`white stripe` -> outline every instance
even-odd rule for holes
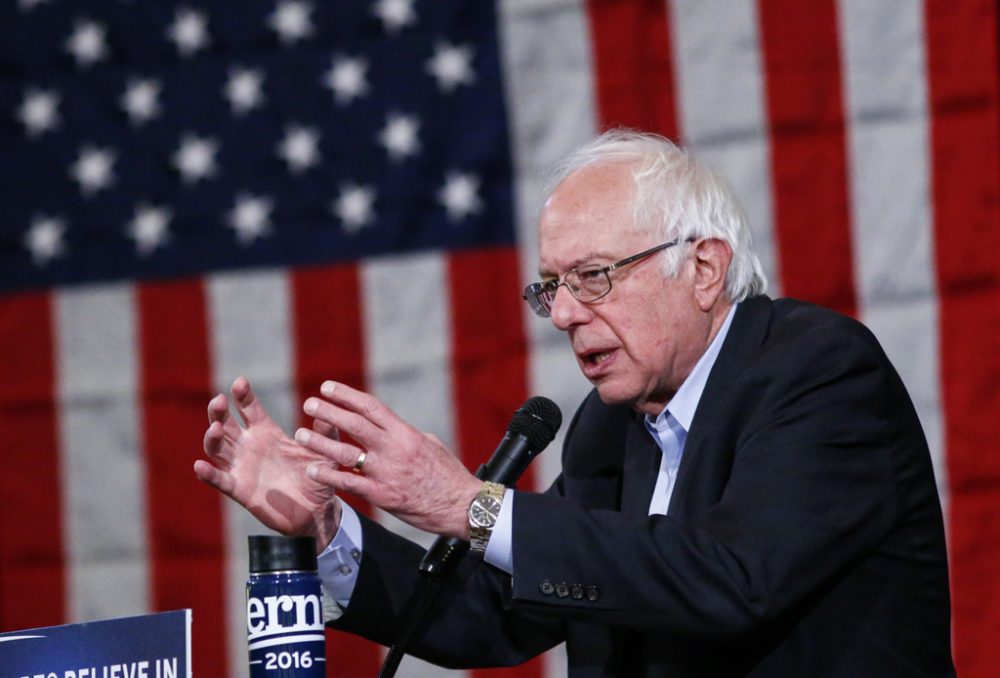
[[[0,643],[31,639],[44,638],[47,636],[41,635],[24,635],[20,636],[10,636],[0,637]]]
[[[515,197],[522,284],[538,278],[537,219],[545,196],[547,174],[568,154],[594,137],[597,132],[593,68],[587,15],[583,2],[560,0],[518,0],[498,4],[506,93],[516,188]],[[539,488],[546,488],[560,471],[560,455],[566,424],[590,387],[578,368],[565,337],[547,321],[536,317],[524,306],[524,320],[529,342],[529,393],[547,396],[557,403],[564,414],[564,426],[546,452],[535,462]]]
[[[779,296],[776,240],[773,230],[773,216],[770,150],[758,18],[755,3],[717,0],[672,0],[669,4],[675,56],[678,110],[683,143],[728,180],[746,210],[759,257],[769,281],[769,294]]]
[[[290,334],[291,327],[289,283],[284,272],[258,271],[249,273],[220,274],[209,278],[206,285],[214,383],[216,389],[227,394],[234,378],[241,375],[248,377],[261,403],[286,433],[291,433],[297,410],[293,388],[293,344]],[[226,579],[227,638],[230,675],[239,675],[247,661],[245,585],[248,574],[248,556],[247,537],[252,534],[267,534],[271,533],[244,509],[221,495],[227,555]]]
[[[134,290],[126,284],[66,289],[55,294],[60,438],[64,494],[63,513],[67,554],[68,618],[74,622],[140,614],[150,610],[149,568],[147,534],[146,473],[140,433],[141,427],[138,403],[138,364]]]
[[[537,219],[545,197],[548,173],[568,154],[594,137],[598,130],[594,86],[595,81],[587,13],[583,0],[514,0],[497,4],[515,184],[515,206],[522,285],[538,278]],[[554,441],[534,463],[538,489],[545,489],[561,471],[561,450],[568,421],[590,387],[579,371],[566,339],[549,321],[536,318],[525,305],[523,318],[529,343],[528,370],[528,392],[551,398],[563,412],[564,423]],[[545,656],[545,675],[553,678],[568,674],[564,644],[559,646]]]
[[[840,17],[849,129],[850,184],[856,270],[861,317],[877,336],[905,382],[918,411],[928,439],[943,504],[947,502],[947,480],[943,452],[943,412],[940,398],[938,316],[930,180],[929,121],[927,107],[926,63],[922,4],[903,0],[872,3],[867,0],[841,0]]]
[[[436,253],[371,260],[363,263],[360,269],[364,335],[366,339],[366,380],[369,391],[410,424],[441,439],[448,448],[454,450],[455,432],[450,369],[451,344],[450,299],[444,254]],[[375,508],[374,517],[389,529],[427,547],[434,537],[402,522],[385,512]],[[407,656],[400,666],[399,676],[450,676],[456,674]]]
[[[253,642],[249,644],[249,649],[253,650],[281,645],[287,645],[291,644],[321,642],[325,640],[323,633],[285,636],[258,641]]]
[[[363,323],[366,341],[366,380],[370,391],[410,424],[423,431],[436,435],[450,450],[455,448],[451,379],[450,300],[444,255],[434,253],[379,259],[364,263],[361,268]],[[391,529],[428,546],[432,537],[406,525],[381,511],[377,511],[379,519]]]
[[[186,678],[192,678],[193,669],[192,664],[192,612],[190,608],[185,611],[185,646],[186,650],[185,654]]]

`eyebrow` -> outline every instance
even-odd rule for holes
[[[570,261],[567,271],[572,270],[586,264],[594,263],[594,260],[606,259],[609,261],[617,261],[614,255],[591,251]],[[559,278],[557,274],[548,272],[539,268],[539,276],[542,280]]]

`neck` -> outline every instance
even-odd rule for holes
[[[678,383],[670,384],[668,388],[653,394],[649,398],[633,407],[637,412],[655,417],[659,415],[674,397],[683,384],[688,378],[701,358],[715,339],[724,324],[730,310],[734,304],[729,299],[720,299],[706,314],[708,322],[704,326],[705,332],[698,344],[699,348],[683,371],[683,376]]]

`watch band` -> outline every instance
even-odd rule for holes
[[[506,488],[502,484],[486,481],[476,496],[470,504],[468,513],[470,529],[470,550],[477,554],[484,554],[494,527],[498,519],[502,502]]]

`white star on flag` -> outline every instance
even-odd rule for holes
[[[168,225],[172,215],[171,211],[162,207],[155,207],[144,203],[137,206],[133,218],[128,225],[128,234],[136,241],[136,251],[142,256],[147,256],[159,247],[166,243],[169,239]]]
[[[284,159],[293,173],[299,173],[312,167],[319,163],[320,158],[318,147],[320,136],[317,128],[309,128],[297,125],[293,125],[286,129],[285,135],[278,147],[277,152],[280,157]]]
[[[175,167],[180,173],[184,182],[190,184],[195,183],[200,180],[215,176],[218,170],[215,156],[218,150],[218,143],[210,138],[187,134],[182,139],[180,147],[172,156],[172,160]]]
[[[174,42],[180,55],[184,57],[189,57],[198,51],[206,48],[210,42],[207,26],[208,21],[205,13],[186,8],[177,9],[174,20],[167,30],[168,38]]]
[[[312,8],[311,4],[294,0],[282,0],[270,16],[268,22],[269,26],[277,33],[281,42],[285,44],[294,44],[300,40],[313,36],[314,29],[310,15]]]
[[[237,196],[233,209],[228,213],[228,224],[235,230],[238,242],[242,245],[250,245],[257,239],[270,234],[270,214],[273,208],[273,200],[264,196],[258,197],[247,193],[243,193]]]
[[[159,101],[159,96],[161,89],[160,83],[153,79],[130,80],[125,92],[121,98],[120,103],[132,123],[136,125],[141,125],[159,116],[161,112]]]
[[[473,49],[466,45],[452,45],[445,43],[437,43],[434,55],[427,63],[427,70],[437,81],[439,89],[444,92],[450,92],[460,85],[467,85],[475,82],[475,75],[471,66],[473,55]]]
[[[458,222],[471,215],[479,212],[483,206],[478,194],[480,179],[474,175],[467,173],[452,172],[447,175],[444,186],[438,192],[437,197],[446,210],[451,221]]]
[[[62,255],[65,251],[65,244],[63,238],[66,228],[65,222],[61,219],[43,215],[39,215],[32,220],[31,225],[24,238],[24,245],[31,253],[34,263],[39,266],[44,265],[54,258]]]
[[[368,62],[361,58],[354,58],[343,56],[334,56],[330,70],[325,74],[323,84],[333,91],[335,100],[338,104],[344,105],[367,94],[369,90],[367,79]]]
[[[331,205],[331,211],[342,221],[345,231],[352,234],[358,232],[361,228],[370,224],[374,221],[375,216],[373,207],[376,194],[374,189],[368,186],[362,186],[349,183],[341,186],[339,196]]]
[[[73,32],[67,40],[66,48],[73,56],[78,66],[83,67],[88,67],[107,57],[106,31],[103,25],[89,20],[78,20],[75,24]]]
[[[418,135],[420,124],[419,118],[415,115],[410,115],[395,113],[389,113],[385,125],[378,135],[379,143],[385,147],[392,161],[397,162],[402,160],[409,156],[418,154],[420,147]]]
[[[413,0],[377,0],[371,12],[382,21],[384,29],[389,33],[395,33],[416,22],[416,15],[413,8]]]
[[[29,89],[18,111],[18,117],[24,125],[29,137],[36,137],[48,131],[56,129],[60,123],[58,108],[60,97],[53,91],[49,90]]]
[[[45,3],[50,0],[18,0],[18,6],[21,11],[29,11],[40,5]]]
[[[263,73],[259,70],[240,68],[235,68],[230,70],[225,89],[225,96],[229,100],[232,111],[237,115],[243,115],[254,109],[263,106],[264,97],[262,90],[264,79]]]
[[[80,151],[77,159],[70,168],[70,174],[78,182],[82,194],[88,197],[101,190],[109,188],[114,182],[113,166],[116,159],[115,154],[108,149],[102,149],[91,146],[85,146]]]

